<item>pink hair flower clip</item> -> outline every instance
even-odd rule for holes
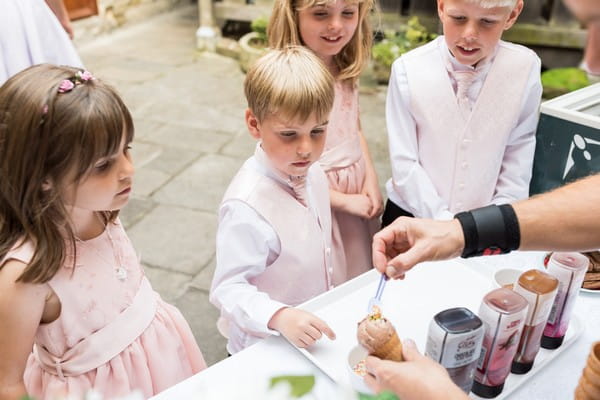
[[[66,79],[62,81],[58,89],[59,94],[60,93],[64,93],[69,92],[75,87],[75,83],[73,82],[69,79]]]
[[[77,79],[83,83],[94,79],[93,75],[88,71],[86,70],[82,71],[78,71],[75,75],[76,79]]]
[[[75,86],[83,84],[94,79],[93,75],[88,71],[82,70],[84,71],[77,71],[73,77],[68,79],[63,80],[59,86],[58,93],[65,93],[69,92],[75,88]]]

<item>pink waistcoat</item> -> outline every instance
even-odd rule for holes
[[[527,80],[535,60],[531,51],[521,46],[506,46],[501,42],[480,93],[467,119],[463,118],[447,71],[436,41],[433,41],[403,56],[410,93],[410,106],[417,124],[417,138],[420,163],[430,177],[440,196],[447,201],[450,211],[454,213],[489,204],[492,200],[501,168],[505,149],[510,133],[517,123]]]
[[[328,184],[324,171],[316,164],[311,167],[307,178],[310,183],[309,202],[315,208],[318,219],[314,217],[313,211],[299,203],[293,195],[280,183],[251,168],[243,167],[233,179],[224,197],[223,202],[234,199],[245,202],[266,220],[274,230],[280,241],[281,248],[279,256],[261,275],[250,281],[258,290],[269,294],[272,299],[290,305],[295,306],[331,288],[333,269],[331,263],[331,217]]]

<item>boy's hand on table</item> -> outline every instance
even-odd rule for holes
[[[279,310],[272,317],[268,324],[269,328],[278,331],[288,339],[292,343],[298,347],[305,348],[313,344],[322,337],[323,333],[333,341],[335,338],[335,334],[329,326],[322,320],[311,313],[295,308],[287,307]]]

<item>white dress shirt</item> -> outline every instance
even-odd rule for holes
[[[274,314],[280,309],[289,305],[272,299],[269,294],[258,290],[249,280],[264,273],[267,267],[277,259],[281,251],[281,244],[278,236],[272,226],[250,206],[242,201],[232,200],[223,203],[220,208],[216,242],[216,266],[210,292],[210,301],[221,310],[222,318],[218,322],[220,332],[227,336],[227,320],[231,320],[248,334],[229,337],[227,348],[232,355],[260,339],[271,334],[279,335],[279,332],[269,329],[267,325]],[[246,161],[245,167],[250,167],[289,187],[286,182],[252,157]],[[307,206],[316,220],[318,215],[312,206],[311,182],[307,178]],[[290,193],[293,197],[293,191],[290,186]],[[235,247],[230,245],[235,242]]]
[[[400,207],[418,217],[441,219],[452,219],[454,214],[450,211],[448,202],[439,195],[426,171],[422,167],[419,159],[417,131],[417,124],[412,115],[407,74],[401,58],[393,62],[386,104],[386,117],[389,142],[390,159],[392,160],[392,177],[386,184],[387,197]],[[539,107],[542,89],[540,81],[540,62],[538,58],[528,77],[524,96],[521,102],[521,112],[510,134],[504,154],[501,169],[492,203],[500,204],[528,197],[529,185],[535,147],[535,131],[539,115]],[[450,53],[443,36],[436,39],[439,48],[447,62],[446,67],[458,70],[477,70],[478,74],[467,93],[471,107],[476,102],[494,59],[495,53],[489,61],[483,60],[475,67],[461,65]],[[457,88],[455,79],[449,75],[455,93]],[[448,143],[448,151],[452,151],[456,144]],[[448,171],[449,178],[454,172]],[[503,43],[509,46],[513,44]]]

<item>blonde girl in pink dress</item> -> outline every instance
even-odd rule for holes
[[[274,48],[281,48],[291,45],[304,45],[313,51],[325,64],[336,79],[335,100],[329,121],[325,149],[320,161],[329,179],[332,213],[334,280],[336,285],[354,277],[371,268],[371,240],[379,225],[378,218],[383,210],[381,194],[377,178],[360,124],[358,100],[358,78],[370,55],[372,31],[370,27],[368,15],[373,6],[373,0],[276,0],[268,27],[269,45]]]
[[[114,90],[80,69],[43,64],[26,69],[8,80],[0,89],[0,265],[0,399],[19,399],[27,394],[37,399],[80,397],[93,388],[107,398],[124,396],[138,389],[146,399],[203,369],[206,365],[188,325],[178,310],[162,301],[152,289],[117,215],[129,199],[134,171],[129,152],[134,132],[131,115]]]

